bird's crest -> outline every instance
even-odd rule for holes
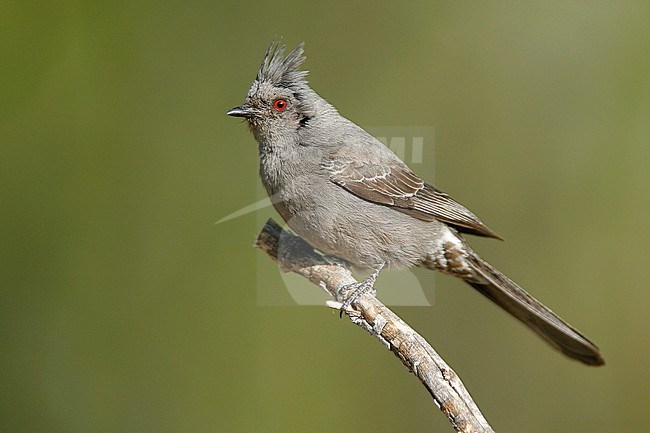
[[[277,87],[281,87],[289,89],[295,92],[299,92],[307,87],[307,82],[305,78],[309,72],[298,70],[299,66],[304,62],[305,58],[303,54],[304,48],[304,41],[284,58],[284,53],[286,49],[286,45],[279,45],[279,42],[273,41],[267,50],[256,80],[260,83],[265,82]]]

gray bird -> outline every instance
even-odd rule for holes
[[[590,365],[603,365],[604,361],[597,347],[578,331],[481,258],[471,248],[461,234],[471,234],[495,238],[500,238],[466,208],[416,175],[393,152],[364,130],[338,113],[336,109],[310,88],[306,80],[307,72],[298,69],[304,60],[303,43],[285,57],[285,47],[272,42],[243,105],[228,110],[227,115],[245,118],[259,145],[261,179],[276,209],[292,230],[321,252],[343,259],[356,267],[373,270],[372,275],[358,286],[360,290],[371,288],[381,269],[420,266],[459,277],[529,327],[554,347],[570,357]]]

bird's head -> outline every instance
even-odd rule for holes
[[[304,42],[286,56],[284,54],[286,47],[273,42],[268,49],[256,78],[249,91],[243,104],[228,111],[229,116],[245,118],[259,143],[267,142],[294,134],[300,128],[306,125],[314,114],[314,98],[315,94],[309,87],[306,80],[307,71],[301,71],[297,69],[305,59],[303,52]]]

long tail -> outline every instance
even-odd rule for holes
[[[469,255],[465,257],[466,262],[481,279],[465,280],[465,281],[496,304],[511,314],[534,331],[554,347],[569,357],[590,365],[599,366],[605,363],[597,346],[590,341],[583,335],[541,303],[527,293],[515,283],[477,255],[467,247]]]

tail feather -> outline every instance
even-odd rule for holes
[[[473,252],[471,252],[466,259],[471,268],[480,276],[486,283],[466,280],[470,285],[530,328],[554,347],[569,357],[590,365],[598,366],[605,363],[598,348],[583,335],[541,303],[527,293],[515,283]]]

